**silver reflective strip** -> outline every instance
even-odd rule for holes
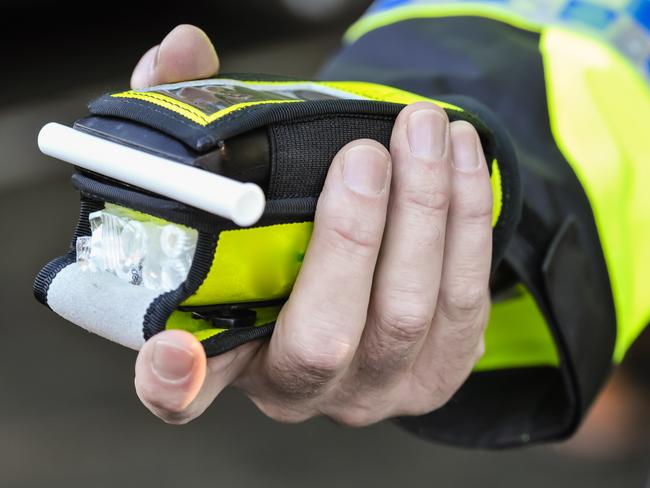
[[[113,275],[106,273],[84,272],[76,262],[59,272],[52,282],[48,290],[47,301],[52,310],[64,318],[88,331],[130,348],[138,350],[144,345],[143,330],[143,320],[148,307],[160,293],[128,284]]]

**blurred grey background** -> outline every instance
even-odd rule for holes
[[[645,487],[649,461],[644,449],[602,457],[580,457],[550,446],[500,453],[457,450],[420,441],[388,423],[361,430],[344,429],[322,418],[292,427],[265,419],[240,393],[228,390],[204,416],[187,426],[172,428],[155,419],[138,401],[133,388],[134,353],[73,327],[34,301],[31,291],[33,277],[44,263],[63,252],[72,232],[77,212],[77,196],[69,184],[70,167],[40,156],[35,145],[37,130],[48,121],[70,122],[85,114],[85,103],[95,94],[127,86],[132,68],[146,49],[159,42],[174,25],[185,22],[200,25],[212,37],[221,56],[223,71],[263,72],[301,76],[313,75],[322,61],[337,49],[345,27],[358,16],[369,1],[242,0],[235,2],[198,1],[170,3],[141,1],[136,4],[13,0],[0,3],[0,148],[0,462],[0,487],[261,486],[342,486],[549,487]]]

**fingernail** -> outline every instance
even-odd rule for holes
[[[481,149],[478,138],[473,130],[464,130],[456,131],[454,135],[453,148],[453,165],[457,170],[464,171],[473,171],[479,168],[482,159],[480,155]]]
[[[189,351],[183,348],[161,340],[155,343],[153,352],[152,365],[154,373],[164,380],[169,381],[178,381],[186,377],[191,373],[194,362],[193,354]]]
[[[343,178],[345,183],[348,188],[357,193],[368,196],[373,196],[382,192],[386,184],[388,173],[388,160],[386,154],[375,148],[367,145],[361,145],[351,148],[346,152],[344,157]]]
[[[445,155],[447,146],[449,125],[447,119],[437,111],[429,109],[418,110],[410,114],[407,126],[407,134],[411,153],[417,157],[425,159],[440,159]]]

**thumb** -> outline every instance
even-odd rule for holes
[[[206,361],[205,354],[201,345],[192,335],[184,331],[176,330],[169,330],[156,335],[145,344],[139,353],[135,370],[136,374],[135,381],[136,390],[143,403],[157,415],[171,421],[178,414],[184,412],[202,388],[206,375]]]
[[[155,85],[210,77],[217,73],[219,68],[219,60],[214,47],[205,32],[197,27],[190,25],[179,25],[168,34],[159,45],[153,47],[144,54],[133,71],[131,79],[131,88],[139,89]]]
[[[261,344],[257,341],[245,344],[223,354],[206,360],[206,355],[200,342],[190,333],[179,330],[166,330],[149,339],[138,354],[135,370],[135,387],[139,398],[150,411],[167,423],[176,424],[186,423],[201,415],[225,387],[229,385],[246,367]]]

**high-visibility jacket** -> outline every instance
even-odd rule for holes
[[[400,419],[402,425],[423,437],[467,446],[504,447],[563,438],[573,433],[613,368],[650,320],[650,116],[650,0],[483,1],[385,0],[377,2],[346,34],[346,45],[322,71],[323,78],[370,81],[391,85],[429,97],[462,102],[463,96],[475,99],[490,107],[501,119],[514,140],[522,172],[524,206],[521,220],[491,285],[494,304],[486,338],[486,353],[455,397],[442,409],[421,417]]]

